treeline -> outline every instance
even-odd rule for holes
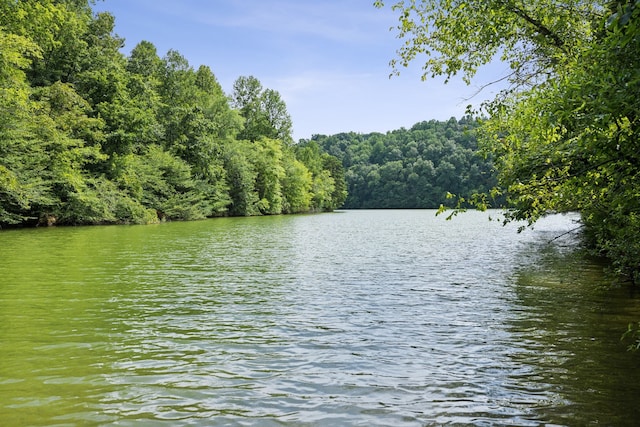
[[[239,77],[230,96],[226,96],[209,66],[194,69],[182,55],[173,49],[160,58],[153,43],[144,41],[135,46],[128,57],[119,52],[125,41],[114,35],[114,17],[108,13],[94,13],[88,0],[0,0],[0,225],[69,224],[148,223],[166,219],[188,220],[214,216],[274,214],[337,209],[347,196],[343,171],[338,160],[312,147],[295,147],[291,137],[292,122],[278,91],[266,89],[254,77]]]
[[[344,133],[331,136],[316,135],[309,141],[303,142],[308,146],[318,145],[323,150],[341,160],[346,172],[348,195],[344,207],[352,208],[437,208],[442,204],[446,206],[457,203],[446,196],[450,193],[468,199],[475,193],[487,193],[496,183],[492,161],[480,155],[474,131],[479,125],[477,121],[466,118],[459,120],[452,118],[447,121],[428,121],[417,123],[410,129],[399,129],[385,134],[377,133],[366,134]]]

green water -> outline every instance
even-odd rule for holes
[[[197,425],[589,425],[634,425],[640,417],[640,356],[629,353],[619,338],[629,322],[640,320],[640,298],[624,286],[612,287],[598,264],[581,256],[575,238],[550,239],[573,227],[573,217],[553,217],[523,234],[487,221],[486,214],[468,213],[449,223],[430,211],[350,211],[318,215],[226,219],[147,226],[57,228],[0,232],[0,426]]]

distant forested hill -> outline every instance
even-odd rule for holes
[[[426,121],[415,124],[411,129],[401,129],[384,133],[361,134],[353,133],[343,133],[331,136],[315,135],[311,140],[301,142],[307,145],[317,145],[329,154],[338,158],[346,170],[345,176],[349,193],[344,208],[437,208],[441,205],[456,203],[446,197],[448,192],[466,198],[475,192],[487,193],[496,183],[492,161],[479,154],[474,130],[479,125],[476,121],[466,118],[459,120],[452,118],[447,121]]]

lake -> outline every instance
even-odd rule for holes
[[[577,215],[551,216],[523,234],[488,219],[488,213],[468,212],[448,221],[429,210],[369,210],[310,215],[233,218],[153,225],[10,230],[0,232],[0,426],[143,426],[254,425],[267,426],[590,425],[636,425],[640,417],[640,354],[629,353],[620,339],[629,322],[640,321],[640,296],[627,286],[614,284],[597,261],[584,257],[575,233],[553,239],[576,227]]]

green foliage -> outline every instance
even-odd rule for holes
[[[234,107],[238,110],[245,120],[244,129],[239,133],[239,138],[254,141],[262,137],[274,139],[279,139],[288,144],[292,143],[292,123],[284,102],[277,91],[269,89],[263,89],[262,84],[253,76],[247,77],[243,76],[234,81],[232,98]]]
[[[640,351],[640,322],[636,324],[632,323],[628,325],[628,329],[622,336],[621,340],[626,341],[632,341],[628,346],[629,351]]]
[[[336,156],[311,166],[310,170],[322,168],[336,171],[333,175],[336,180],[336,192],[334,199],[346,198],[345,208],[436,208],[443,204],[451,204],[446,195],[450,192],[466,198],[477,192],[487,191],[496,183],[492,168],[492,162],[479,155],[474,131],[480,124],[467,118],[459,121],[451,119],[446,122],[431,121],[418,123],[408,130],[402,129],[384,134],[375,133],[363,135],[353,133],[328,136],[317,135],[306,145],[309,152],[323,150]],[[339,159],[346,170],[345,175],[340,175],[341,165],[333,163],[332,158]]]
[[[37,129],[37,106],[30,98],[30,88],[24,71],[31,63],[29,57],[39,54],[38,46],[26,38],[18,35],[7,33],[0,28],[0,224],[17,224],[32,219],[32,205],[47,200],[47,186],[40,175],[45,158],[40,142],[35,139],[34,134]]]
[[[255,151],[254,167],[257,174],[255,184],[259,199],[258,204],[259,211],[264,214],[281,214],[283,202],[281,181],[284,177],[285,171],[282,164],[282,146],[280,141],[266,138],[262,138],[255,142],[253,147]]]
[[[296,147],[296,156],[308,169],[311,174],[312,210],[330,211],[339,207],[344,203],[347,193],[346,181],[344,171],[340,164],[340,160],[336,157],[323,151],[318,143],[315,140],[303,142]]]
[[[227,183],[231,202],[228,208],[231,215],[238,216],[244,216],[257,215],[259,212],[257,206],[259,197],[255,187],[255,183],[257,175],[252,159],[253,153],[252,144],[247,141],[239,141],[234,143],[228,143],[224,145],[223,157]]]
[[[640,68],[637,61],[640,56],[640,2],[633,0],[583,2],[578,0],[559,2],[548,0],[533,3],[517,1],[424,1],[399,2],[392,6],[399,14],[398,34],[406,41],[393,65],[405,65],[424,52],[428,55],[424,63],[425,75],[442,75],[450,77],[460,71],[468,82],[479,67],[498,56],[510,65],[512,72],[506,76],[512,86],[482,108],[482,113],[488,117],[479,131],[482,148],[495,158],[499,184],[490,193],[504,196],[512,208],[507,215],[507,220],[527,220],[530,224],[550,212],[581,211],[586,238],[596,254],[609,257],[617,271],[636,282],[640,279],[640,215],[639,130]],[[479,207],[487,207],[486,198],[478,196]]]
[[[347,186],[344,169],[339,159],[328,154],[324,153],[322,156],[323,164],[323,173],[327,174],[333,184],[333,188],[329,195],[328,199],[322,209],[329,210],[333,210],[341,207],[344,203],[348,195]]]
[[[93,14],[88,0],[0,1],[0,225],[146,223],[168,220],[189,220],[221,215],[252,215],[289,213],[340,207],[342,200],[334,187],[323,185],[340,179],[342,169],[318,153],[320,165],[313,173],[297,157],[291,138],[291,121],[279,92],[264,88],[255,77],[237,79],[233,106],[209,67],[201,66],[195,71],[179,52],[171,50],[161,59],[152,43],[141,41],[126,58],[120,51],[124,41],[113,34],[116,19],[109,13]]]
[[[291,150],[285,150],[283,153],[283,162],[284,174],[281,179],[281,183],[283,196],[283,212],[288,213],[293,213],[306,212],[310,210],[313,196],[312,192],[313,176],[306,166],[296,158]],[[336,200],[336,207],[341,206],[344,200],[340,201]]]
[[[397,29],[398,37],[405,40],[398,52],[398,58],[391,61],[395,74],[399,72],[399,66],[405,67],[416,59],[423,62],[424,78],[444,75],[448,80],[460,72],[468,83],[481,66],[497,58],[509,64],[512,70],[511,81],[520,85],[530,85],[544,76],[593,36],[591,18],[598,15],[602,9],[604,1],[569,0],[560,2],[556,0],[540,0],[533,2],[514,0],[414,0],[396,2],[390,7],[399,13]],[[384,1],[375,1],[376,7],[384,7]]]
[[[54,0],[28,1],[16,1],[2,0],[0,4],[0,26],[10,33],[27,38],[38,46],[40,53],[37,57],[33,57],[31,65],[27,71],[29,79],[34,86],[43,86],[51,84],[57,81],[69,82],[80,69],[82,58],[87,48],[86,42],[82,36],[87,31],[91,16],[90,10]]]
[[[98,190],[100,179],[90,172],[91,166],[107,158],[100,151],[100,143],[103,137],[102,130],[104,123],[99,119],[87,117],[91,110],[88,103],[68,84],[57,82],[50,86],[38,88],[34,91],[33,98],[38,101],[38,128],[34,133],[35,140],[40,141],[40,148],[46,156],[46,161],[42,163],[41,176],[49,185],[50,203],[39,203],[39,209],[43,210],[46,216],[55,216],[58,223],[65,224],[110,222],[115,220],[100,198]]]
[[[554,77],[498,106],[492,106],[494,113],[485,130],[486,145],[500,160],[499,164],[501,189],[508,197],[514,207],[509,218],[535,220],[550,211],[581,211],[587,237],[595,252],[610,258],[618,272],[637,281],[640,270],[640,221],[640,196],[637,191],[640,185],[638,145],[639,121],[637,100],[640,93],[640,75],[637,60],[640,50],[640,32],[638,26],[639,6],[630,3],[626,6],[618,5],[607,19],[596,20],[598,37],[584,44],[581,50],[558,67]]]
[[[150,145],[142,156],[131,154],[114,157],[113,168],[114,180],[123,191],[132,199],[138,201],[143,208],[154,210],[159,220],[180,219],[187,220],[204,218],[212,214],[211,202],[206,197],[199,182],[192,178],[191,168],[187,163],[165,151],[157,145]],[[132,222],[140,222],[138,217]],[[142,216],[149,216],[145,211]]]

